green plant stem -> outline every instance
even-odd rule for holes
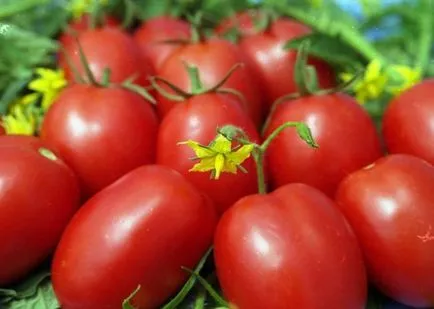
[[[23,0],[19,1],[15,1],[15,2],[2,7],[0,10],[0,20],[7,18],[27,10],[37,7],[37,6],[46,4],[50,1],[48,0]]]
[[[264,156],[265,154],[262,149],[261,146],[257,145],[257,146],[252,154],[253,157],[255,162],[257,174],[257,181],[258,193],[261,194],[266,194],[267,192],[267,187],[265,179],[264,164]]]
[[[430,56],[433,40],[433,31],[432,27],[433,23],[432,11],[433,5],[432,0],[425,0],[422,2],[424,10],[421,12],[422,14],[420,21],[420,29],[419,31],[420,35],[418,53],[416,57],[416,68],[418,68],[422,74],[426,71],[428,64],[430,60]]]

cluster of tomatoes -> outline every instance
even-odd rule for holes
[[[0,287],[22,279],[53,252],[52,277],[55,292],[63,308],[120,308],[123,300],[140,284],[140,289],[131,301],[137,308],[158,308],[180,289],[189,275],[182,267],[193,269],[208,249],[213,246],[216,271],[224,297],[236,308],[364,309],[366,304],[368,280],[389,297],[413,306],[430,306],[434,300],[434,177],[431,116],[433,108],[427,97],[434,87],[433,81],[425,81],[406,92],[390,104],[385,114],[381,137],[367,112],[349,95],[330,91],[281,101],[270,114],[272,104],[280,97],[297,92],[294,71],[297,53],[281,48],[287,40],[310,33],[310,29],[296,21],[283,18],[268,21],[261,30],[256,27],[250,14],[245,12],[222,22],[210,39],[203,37],[185,21],[169,17],[158,17],[147,21],[131,34],[122,29],[118,21],[108,16],[98,29],[90,29],[88,16],[75,21],[59,40],[64,50],[58,60],[70,83],[60,94],[45,116],[39,137],[3,135],[0,140]],[[229,124],[243,129],[251,141],[259,143],[281,125],[289,121],[305,122],[320,148],[311,148],[291,129],[284,131],[271,142],[265,157],[266,178],[270,193],[258,194],[256,164],[251,156],[242,164],[247,173],[224,173],[218,180],[210,178],[209,173],[190,172],[194,151],[178,142],[190,140],[206,145],[215,138],[217,128]],[[324,62],[310,57],[308,63],[316,69],[320,86],[335,86],[334,71]],[[237,42],[233,43],[218,36],[236,24],[238,28]]]

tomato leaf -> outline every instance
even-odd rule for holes
[[[5,309],[59,309],[60,306],[54,293],[50,279],[50,272],[43,270],[31,276],[24,281],[11,288],[5,289],[0,289],[0,308]]]

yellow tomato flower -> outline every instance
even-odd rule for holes
[[[108,0],[71,0],[69,8],[69,10],[72,14],[73,18],[76,19],[80,18],[83,14],[90,12],[91,7],[94,3],[98,1],[100,5],[106,5],[108,4]]]
[[[364,74],[363,78],[355,82],[353,87],[356,97],[357,101],[361,104],[365,103],[369,100],[379,98],[384,91],[386,87],[388,80],[388,76],[385,74],[380,62],[377,60],[373,60],[367,67]],[[340,76],[343,81],[348,81],[355,77],[350,73],[344,73],[340,75]]]
[[[242,168],[241,165],[250,155],[254,148],[253,144],[244,145],[236,149],[232,149],[232,145],[231,141],[221,134],[218,134],[214,141],[208,146],[204,146],[194,141],[190,140],[178,143],[181,145],[187,145],[194,151],[196,156],[194,159],[201,161],[197,163],[189,170],[196,172],[205,172],[212,171],[212,177],[218,180],[222,172],[228,172],[236,175],[238,168]]]
[[[412,68],[408,66],[402,65],[392,65],[390,68],[393,73],[399,75],[400,82],[398,85],[388,86],[387,91],[395,96],[400,94],[404,91],[410,88],[422,80],[422,75],[420,70]]]
[[[2,124],[7,134],[33,135],[35,135],[37,128],[37,124],[36,117],[29,108],[22,104],[13,104],[10,109],[9,113],[1,119]]]
[[[29,83],[28,88],[34,91],[42,96],[42,101],[41,105],[43,110],[47,110],[51,105],[56,98],[59,93],[67,84],[64,74],[63,70],[54,70],[43,68],[36,69],[36,73],[38,77]]]

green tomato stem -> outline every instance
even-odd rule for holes
[[[431,0],[425,0],[422,2],[424,10],[421,11],[422,15],[420,18],[420,29],[419,31],[420,35],[418,53],[416,57],[416,68],[420,69],[421,74],[425,73],[430,60],[430,56],[433,40],[433,29],[432,27],[433,23],[432,10],[433,4]]]

